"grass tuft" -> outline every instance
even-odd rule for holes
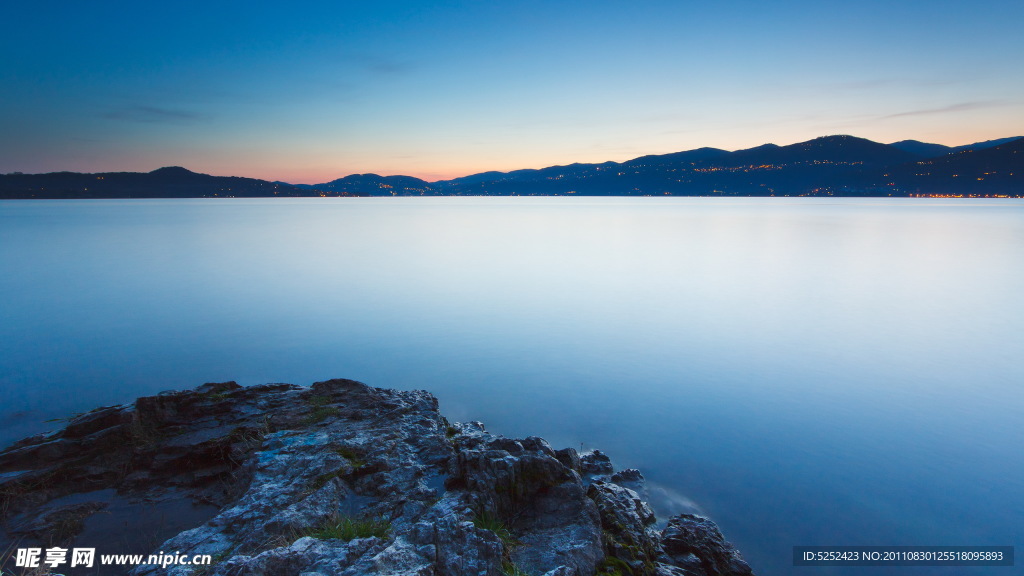
[[[340,414],[340,410],[336,407],[330,405],[332,401],[331,397],[326,395],[313,395],[306,398],[307,403],[313,408],[302,421],[304,425],[309,425],[318,423],[323,421],[329,417]]]
[[[366,462],[359,453],[348,447],[344,446],[334,446],[333,450],[348,461],[354,469],[359,469],[366,465]]]
[[[308,400],[309,404],[316,406],[325,406],[331,403],[331,398],[326,395],[311,395]]]
[[[618,558],[611,556],[606,556],[597,566],[596,576],[633,576],[634,572],[628,563]]]
[[[315,424],[323,421],[329,417],[338,415],[341,411],[337,408],[332,406],[316,406],[304,419],[302,423],[306,425]]]
[[[383,517],[364,518],[345,516],[334,516],[319,526],[307,531],[302,535],[324,540],[333,539],[348,541],[360,538],[375,537],[386,538],[391,529],[391,522]]]
[[[310,485],[312,490],[310,491],[314,491],[318,490],[335,478],[342,476],[342,470],[336,470],[334,471],[328,472],[321,474],[314,478]]]
[[[518,544],[508,527],[495,515],[488,512],[480,512],[473,518],[473,522],[476,527],[494,532],[502,542],[506,548],[510,548]]]

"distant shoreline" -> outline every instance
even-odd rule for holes
[[[956,148],[906,141],[888,145],[850,136],[829,136],[787,146],[766,145],[733,152],[709,148],[638,158],[620,163],[580,164],[507,172],[487,172],[446,181],[428,182],[414,177],[355,174],[318,185],[299,185],[248,178],[203,175],[180,167],[165,167],[146,173],[120,172],[90,174],[69,172],[0,175],[0,199],[56,199],[344,197],[439,196],[750,197],[907,197],[972,198],[1024,197],[1024,138],[1006,139]]]

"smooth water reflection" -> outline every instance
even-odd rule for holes
[[[559,446],[596,446],[692,501],[718,521],[760,574],[787,574],[793,545],[1024,545],[1024,428],[1019,424],[1024,401],[1024,303],[1024,201],[758,199],[416,198],[408,199],[67,201],[0,202],[0,393],[3,442],[46,428],[41,421],[167,389],[231,379],[247,384],[278,381],[302,383],[347,376],[378,386],[429,389],[451,419],[479,419],[503,435],[543,435]],[[927,574],[929,569],[897,568],[892,574]]]

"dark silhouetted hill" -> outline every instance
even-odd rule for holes
[[[14,174],[0,175],[0,199],[26,199],[30,198],[49,199],[129,198],[205,198],[228,197],[308,197],[325,195],[323,191],[280,183],[240,177],[222,177],[196,173],[180,167],[165,167],[146,173],[122,172],[88,174],[84,173],[62,172],[42,174]]]
[[[956,170],[936,171],[932,175],[906,177],[895,183],[892,174],[916,174],[913,167],[922,161],[939,161],[954,149],[921,143],[920,147],[887,145],[851,136],[839,135],[823,137],[787,146],[769,144],[733,152],[707,148],[662,155],[650,155],[620,163],[578,164],[504,173],[492,172],[428,184],[442,193],[460,195],[581,195],[788,196],[901,196],[944,192],[962,188],[949,182]],[[977,180],[984,183],[971,188],[971,195],[1023,195],[1024,190],[1013,177]],[[1003,155],[993,160],[984,170],[995,171],[994,165],[1004,161],[1007,165],[997,169],[1006,174],[1021,174],[1018,157]],[[990,148],[988,143],[978,143],[963,148],[978,148],[977,153]],[[940,152],[938,158],[928,155],[936,150]],[[993,142],[1018,141],[1013,138]]]
[[[888,180],[888,185],[898,190],[912,194],[967,196],[981,196],[999,194],[1014,196],[1024,196],[1024,137],[995,146],[976,149],[969,149],[894,167],[886,171],[881,180]]]
[[[408,176],[381,176],[374,174],[354,174],[323,184],[316,184],[314,188],[340,194],[382,196],[413,196],[438,195],[438,191],[425,181],[420,179]]]
[[[0,198],[175,198],[198,197],[364,196],[508,195],[676,196],[902,196],[925,195],[1024,196],[1024,167],[1020,150],[1024,143],[1022,138],[999,139],[955,148],[909,140],[887,145],[847,135],[835,135],[784,146],[769,144],[732,152],[711,148],[640,157],[623,162],[583,163],[507,172],[490,171],[445,181],[429,182],[413,177],[354,174],[327,183],[309,186],[234,177],[218,177],[194,173],[179,167],[164,168],[148,173],[77,174],[68,172],[32,175],[12,174],[0,175]]]
[[[906,140],[889,144],[889,146],[923,157],[933,157],[938,156],[952,152],[954,148],[943,145],[923,142],[915,140]]]

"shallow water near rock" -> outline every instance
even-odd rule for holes
[[[0,202],[0,399],[4,442],[50,427],[42,421],[209,381],[306,383],[333,377],[355,378],[375,386],[431,390],[451,420],[484,420],[490,430],[511,436],[543,435],[555,446],[598,447],[714,518],[759,574],[789,573],[793,545],[1024,545],[1024,428],[1018,424],[1024,405],[1024,332],[1024,203],[1019,200],[414,198],[410,199],[63,201]],[[892,568],[892,575],[928,574],[928,568]]]

